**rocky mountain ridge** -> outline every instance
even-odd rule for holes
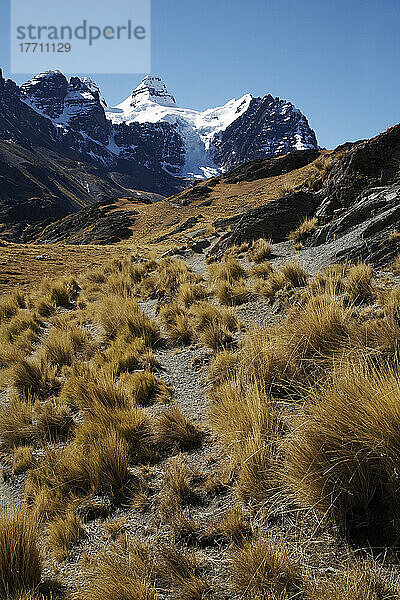
[[[75,139],[67,142],[73,149],[110,170],[128,172],[126,161],[135,167],[149,168],[152,172],[178,177],[203,177],[226,171],[252,159],[285,154],[290,151],[317,148],[317,140],[304,115],[289,102],[267,95],[263,98],[253,98],[249,93],[238,100],[234,99],[223,106],[201,112],[178,107],[174,98],[160,78],[147,76],[125,101],[115,107],[108,107],[97,85],[88,78],[71,77],[69,82],[60,71],[50,71],[40,74],[21,86],[21,98],[30,108],[49,118],[62,138],[72,135]],[[171,184],[170,191],[177,191],[179,186]]]

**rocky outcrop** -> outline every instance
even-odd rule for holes
[[[27,227],[23,235],[23,241],[47,244],[60,242],[74,244],[114,244],[130,237],[131,229],[137,218],[138,212],[134,210],[116,210],[114,205],[107,202],[100,202],[58,221],[48,224],[42,223],[38,226]]]
[[[330,157],[325,157],[327,171],[321,179],[319,191],[294,194],[275,200],[261,207],[232,218],[233,228],[211,250],[210,254],[220,257],[229,246],[260,237],[269,238],[276,242],[284,241],[290,231],[295,229],[305,217],[317,217],[317,229],[302,242],[309,251],[305,253],[310,258],[314,247],[320,261],[323,253],[328,257],[326,262],[363,259],[377,266],[387,264],[400,252],[399,237],[392,232],[400,232],[400,124],[372,139],[345,145],[336,149]],[[229,177],[237,178],[234,171]],[[286,160],[293,160],[290,154]]]
[[[253,181],[259,179],[278,176],[303,167],[311,163],[319,157],[321,151],[314,149],[309,150],[300,150],[292,152],[281,157],[266,159],[261,159],[246,163],[234,169],[227,174],[223,176],[223,181],[230,184],[245,181]]]
[[[291,230],[295,229],[303,219],[311,215],[315,212],[317,205],[315,197],[312,193],[304,192],[299,192],[286,195],[278,200],[274,200],[263,206],[247,211],[241,215],[237,223],[233,225],[232,230],[223,236],[213,247],[209,254],[219,257],[232,245],[267,237],[274,242],[284,241]]]

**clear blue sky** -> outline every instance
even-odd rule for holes
[[[267,93],[292,101],[308,117],[321,145],[330,148],[344,142],[372,136],[400,121],[400,0],[196,0],[152,0],[152,74],[162,77],[180,106],[199,109],[220,105],[247,92],[261,96]],[[116,104],[126,97],[142,78],[138,75],[93,75],[109,104]],[[0,63],[6,76],[10,76],[9,63],[9,0],[0,0]],[[19,83],[29,79],[28,75],[12,77]]]

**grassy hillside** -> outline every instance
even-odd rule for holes
[[[68,598],[72,600],[231,599],[324,599],[375,600],[400,598],[400,569],[396,549],[399,539],[399,381],[398,364],[399,314],[398,263],[379,273],[365,263],[332,265],[311,276],[297,259],[269,260],[274,247],[265,239],[229,251],[221,262],[206,265],[203,258],[147,260],[138,252],[115,255],[112,249],[88,247],[87,269],[79,250],[59,247],[59,270],[68,263],[77,276],[51,277],[3,295],[0,300],[1,386],[0,431],[4,505],[0,526],[0,593],[14,599]]]

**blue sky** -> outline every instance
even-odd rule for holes
[[[152,74],[162,77],[180,106],[199,109],[220,105],[247,92],[261,96],[267,93],[292,101],[308,117],[321,145],[330,148],[347,141],[370,137],[400,121],[400,0],[196,0],[152,0]],[[140,81],[143,74],[133,75],[93,75],[108,102],[113,105],[123,100]],[[12,77],[9,67],[9,0],[0,0],[0,65],[6,75],[21,83],[31,75]]]

